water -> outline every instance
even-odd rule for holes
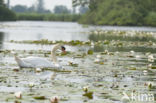
[[[46,39],[55,41],[56,40],[61,40],[66,41],[77,40],[84,41],[97,39],[98,40],[105,38],[105,37],[100,38],[96,37],[96,38],[92,35],[90,35],[86,32],[97,29],[108,30],[126,30],[145,31],[152,31],[156,32],[156,28],[152,27],[125,27],[119,26],[121,27],[115,26],[92,26],[84,27],[84,26],[77,23],[69,22],[55,22],[29,21],[18,21],[16,22],[0,22],[0,48],[3,49],[31,49],[38,48],[38,45],[36,48],[36,45],[22,45],[21,47],[21,44],[12,44],[8,43],[8,41],[13,40],[17,41],[30,40],[37,40]],[[108,36],[107,39],[109,38]]]
[[[125,92],[129,94],[134,93],[139,96],[139,94],[147,94],[155,95],[155,89],[151,88],[150,91],[147,85],[150,82],[154,83],[151,85],[156,85],[155,82],[155,74],[156,70],[148,67],[149,65],[156,66],[156,59],[153,63],[148,61],[148,55],[152,54],[155,60],[156,55],[155,50],[156,52],[156,39],[153,37],[141,38],[135,37],[128,37],[104,35],[97,35],[89,34],[88,32],[98,29],[107,30],[120,30],[125,31],[129,30],[136,31],[156,32],[156,28],[152,27],[134,27],[100,26],[86,26],[75,23],[69,22],[51,22],[29,21],[19,21],[15,22],[1,22],[0,25],[0,98],[0,102],[7,103],[11,103],[15,101],[15,100],[22,101],[22,103],[49,103],[49,98],[53,96],[59,96],[61,103],[84,103],[82,102],[91,103],[122,103],[121,99],[123,96],[122,92]],[[11,43],[10,40],[18,41],[29,40],[40,40],[42,39],[46,39],[54,41],[56,40],[68,41],[75,40],[86,41],[91,40],[95,45],[93,46],[87,45],[80,45],[73,46],[69,45],[65,45],[70,54],[63,56],[58,56],[59,60],[67,70],[67,72],[60,71],[60,72],[45,68],[42,72],[39,73],[35,72],[35,68],[25,68],[17,70],[18,66],[15,61],[13,55],[7,50],[12,50],[16,51],[19,57],[36,56],[43,57],[49,59],[50,54],[45,54],[54,46],[52,45],[29,44],[19,43]],[[86,86],[89,86],[89,91],[93,91],[93,99],[89,99],[85,96],[83,96],[84,92],[82,88]],[[17,92],[22,90],[23,94],[23,99],[16,99],[14,96],[14,92]],[[37,100],[32,97],[36,96],[44,96],[48,99],[42,100]],[[88,55],[86,54],[89,49],[94,51],[94,55]],[[102,56],[99,58],[100,62],[94,62],[98,55]],[[29,87],[29,83],[33,83],[32,82],[36,85],[32,88]],[[102,43],[106,40],[108,40],[108,44]],[[77,64],[77,66],[74,66],[69,63]],[[137,99],[135,103],[140,103]],[[154,101],[150,101],[150,103],[154,103]],[[133,49],[134,53],[131,52]]]
[[[19,21],[15,22],[1,22],[0,25],[0,29],[1,35],[0,33],[1,40],[7,41],[12,40],[38,40],[42,39],[57,40],[69,41],[72,40],[78,40],[85,41],[89,39],[87,34],[84,32],[87,32],[94,29],[111,30],[125,30],[142,31],[151,31],[156,32],[156,28],[152,27],[125,27],[119,26],[121,27],[115,26],[91,26],[84,28],[83,25],[71,22],[51,22],[29,21]]]
[[[87,35],[83,35],[85,34],[83,32],[87,31],[86,29],[82,28],[82,26],[76,23],[68,22],[41,22],[27,21],[29,22],[24,21],[21,21],[17,22],[8,22],[0,23],[0,31],[4,33],[5,34],[4,39],[5,41],[14,40],[38,40],[42,39],[57,40],[62,40],[66,41],[75,40],[87,40]]]

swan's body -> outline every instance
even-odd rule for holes
[[[14,57],[16,58],[16,62],[17,62],[20,68],[42,68],[42,67],[46,68],[50,67],[54,67],[54,63],[44,58],[36,57],[32,57],[22,58]]]
[[[44,58],[38,57],[32,57],[20,58],[16,56],[15,55],[15,59],[17,63],[20,68],[47,68],[51,67],[49,68],[62,67],[58,64],[57,59],[55,55],[55,51],[58,49],[60,49],[63,47],[60,45],[55,45],[51,52],[52,60],[52,61],[49,60]]]

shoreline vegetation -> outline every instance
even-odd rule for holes
[[[8,8],[1,5],[0,6],[0,21],[15,21],[16,19],[16,14],[12,11],[8,9]]]
[[[156,4],[156,0],[143,0],[145,1],[139,0],[90,0],[89,4],[88,2],[89,8],[89,10],[80,18],[79,23],[85,24],[98,25],[109,25],[126,26],[151,26],[156,27],[156,6],[153,4]]]
[[[45,14],[39,13],[16,13],[16,20],[29,20],[40,21],[38,20],[43,21],[68,21],[75,22],[79,20],[81,16],[80,14],[55,14],[49,13]]]
[[[98,24],[98,21],[97,23],[93,23],[88,21],[90,19],[86,19],[88,18],[87,14],[81,15],[83,14],[59,14],[49,13],[45,14],[39,13],[17,13],[11,12],[11,14],[7,13],[5,14],[12,15],[7,17],[5,16],[1,17],[0,15],[0,21],[11,21],[26,20],[43,21],[62,21],[77,22],[81,24],[88,25],[103,25],[118,26],[143,26],[156,27],[156,14],[155,12],[151,12],[148,16],[144,18],[143,24],[139,23],[138,25],[138,22],[131,24],[127,23],[123,21],[123,23],[121,23],[121,20],[119,24],[117,24],[112,22],[116,22],[113,20],[109,23],[100,23]],[[91,18],[90,16],[89,18]],[[11,17],[13,18],[10,18]]]
[[[69,45],[75,46],[80,45],[90,45],[90,46],[94,44],[95,45],[104,43],[103,44],[105,45],[110,44],[111,41],[112,43],[116,41],[117,42],[121,41],[120,42],[119,45],[116,46],[124,46],[122,45],[126,44],[125,47],[128,44],[125,42],[132,42],[128,45],[136,45],[135,42],[139,42],[143,43],[139,45],[145,45],[144,42],[146,42],[150,45],[153,45],[156,40],[156,35],[155,37],[156,33],[155,32],[151,32],[135,31],[128,31],[112,30],[92,30],[94,31],[87,32],[85,33],[89,34],[89,40],[87,41],[74,40],[68,41],[64,41],[60,40],[56,41],[52,41],[47,39],[36,40],[32,40],[16,41],[12,40],[9,42],[13,43],[17,43],[30,44],[34,44],[51,45],[57,44],[59,43]],[[124,42],[126,43],[121,43]],[[114,45],[116,45],[115,43]]]
[[[137,22],[135,25],[135,23],[133,24],[124,23],[124,20],[123,23],[119,24],[113,23],[110,22],[110,23],[99,24],[95,23],[96,24],[92,23],[86,23],[87,18],[86,17],[85,18],[86,14],[82,15],[83,14],[60,14],[48,13],[46,14],[42,13],[44,14],[40,13],[15,13],[16,16],[16,21],[21,20],[26,20],[30,21],[28,20],[41,21],[62,21],[77,22],[81,24],[88,25],[103,25],[118,26],[143,26],[156,27],[156,14],[155,12],[151,12],[148,16],[144,18],[144,21],[142,21],[143,24]],[[13,19],[14,21],[15,19],[15,18]],[[112,22],[114,22],[113,19]]]

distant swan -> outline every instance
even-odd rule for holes
[[[52,61],[47,60],[46,58],[36,57],[32,57],[20,58],[16,56],[15,55],[15,59],[17,63],[20,68],[46,68],[51,67],[49,68],[53,67],[52,68],[56,67],[60,67],[60,66],[57,61],[56,54],[55,53],[57,49],[62,50],[62,52],[66,52],[65,49],[65,47],[59,44],[58,44],[54,46],[51,52],[52,60]]]

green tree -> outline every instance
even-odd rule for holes
[[[87,12],[88,11],[88,7],[84,6],[80,6],[79,11],[80,14],[83,14]]]
[[[88,5],[91,0],[72,0],[73,7],[81,5],[83,6]]]
[[[28,11],[28,8],[26,6],[22,5],[17,5],[13,7],[12,6],[12,10],[19,13],[26,12]]]
[[[3,0],[0,0],[0,6],[4,5]]]
[[[139,0],[90,0],[88,4],[89,6],[89,11],[80,19],[80,23],[94,24],[97,25],[149,25],[154,26],[156,25],[156,21],[155,23],[154,21],[156,10],[156,5],[155,7],[156,1],[156,0],[143,0],[145,1]],[[82,1],[80,0],[75,0],[78,1]]]
[[[65,14],[70,13],[70,9],[69,11],[67,7],[62,5],[57,5],[59,6],[55,6],[54,11],[54,13],[59,14]]]
[[[156,26],[156,12],[152,12],[148,13],[148,14],[144,19],[144,24],[150,26]]]
[[[33,5],[26,10],[29,12],[35,12],[35,6]]]
[[[4,4],[3,0],[0,0],[0,21],[2,21],[15,20],[16,18],[16,17],[15,13],[8,9]]]

